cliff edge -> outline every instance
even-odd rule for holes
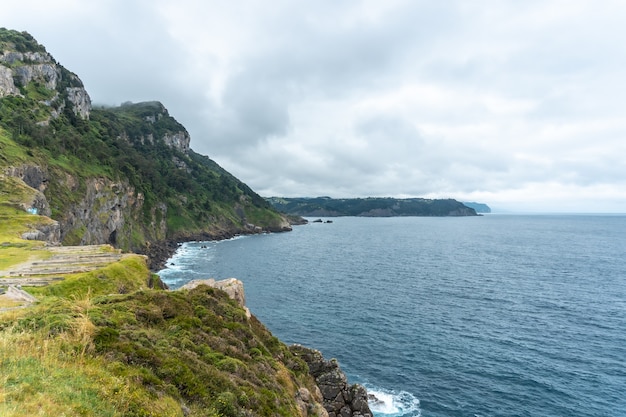
[[[137,103],[127,102],[115,107],[94,106],[79,77],[62,66],[29,33],[0,29],[0,174],[17,178],[39,192],[31,205],[24,208],[58,221],[58,242],[68,245],[110,244],[126,251],[137,251],[158,257],[169,241],[181,241],[199,238],[212,239],[236,235],[292,230],[288,219],[271,208],[269,204],[246,185],[209,158],[192,151],[190,134],[159,101]]]

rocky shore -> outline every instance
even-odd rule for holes
[[[323,405],[327,412],[329,417],[372,417],[373,415],[368,404],[368,397],[366,389],[362,386],[358,384],[349,384],[346,375],[340,368],[338,362],[334,359],[326,360],[318,350],[312,349],[299,345],[293,345],[289,347],[291,352],[305,361],[308,365],[310,374],[314,377],[322,395],[323,399]]]
[[[158,271],[164,268],[166,263],[175,253],[182,243],[186,242],[203,241],[213,241],[224,240],[243,235],[248,235],[271,232],[270,231],[244,230],[233,230],[231,231],[223,231],[212,233],[205,232],[201,233],[187,235],[176,238],[161,241],[149,242],[139,253],[148,256],[148,265],[151,271]],[[287,230],[280,230],[281,232]]]
[[[319,391],[312,393],[305,389],[298,392],[297,399],[301,406],[303,416],[340,417],[373,417],[368,402],[368,395],[365,387],[358,384],[349,384],[346,375],[341,369],[336,359],[326,360],[320,351],[300,345],[293,345],[288,348],[294,355],[300,357],[308,366],[310,375],[314,378]],[[259,233],[259,231],[245,230],[236,232],[206,233],[187,236],[178,239],[153,243],[147,246],[144,254],[148,256],[150,269],[156,271],[164,268],[167,260],[172,257],[183,242],[198,241],[223,240],[242,235]],[[223,290],[245,310],[247,317],[251,318],[251,314],[245,303],[245,295],[242,282],[234,278],[230,278],[219,281],[212,279],[192,281],[179,289],[192,289],[202,284]],[[322,400],[323,409],[320,408],[315,399]],[[302,222],[293,224],[306,224],[306,219]],[[286,230],[279,230],[271,232],[280,232]]]
[[[280,228],[261,228],[252,226],[245,229],[240,229],[224,230],[213,232],[204,232],[177,236],[171,239],[159,241],[148,242],[144,248],[138,252],[148,257],[149,268],[153,271],[158,271],[164,268],[167,260],[171,258],[182,243],[186,242],[201,241],[214,241],[230,239],[237,236],[258,234],[263,233],[279,233],[291,231],[291,226],[308,224],[307,220],[298,216],[288,216],[289,226],[285,226]]]

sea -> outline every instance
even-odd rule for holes
[[[247,306],[281,341],[315,347],[327,358],[336,358],[351,383],[362,383],[376,399],[369,402],[376,417],[503,416],[626,416],[626,215],[487,215],[475,217],[402,217],[380,218],[339,217],[294,227],[293,232],[239,237],[230,240],[183,243],[159,276],[173,289],[192,279],[236,277],[244,282]]]

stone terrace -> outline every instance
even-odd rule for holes
[[[51,247],[43,249],[53,254],[48,258],[25,262],[0,272],[0,285],[22,285],[29,286],[46,285],[53,281],[63,279],[63,275],[91,271],[105,266],[113,262],[119,261],[123,255],[109,245],[92,245],[90,246],[73,246]]]
[[[44,286],[59,280],[63,280],[65,275],[69,274],[87,272],[107,266],[111,263],[119,261],[123,256],[120,251],[109,245],[93,245],[89,246],[71,246],[49,247],[38,249],[47,252],[51,255],[46,259],[31,260],[0,271],[0,312],[29,305],[37,300],[21,289],[22,286]]]

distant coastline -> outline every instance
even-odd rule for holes
[[[491,213],[492,211],[490,207],[487,204],[475,202],[463,202],[464,205],[468,207],[472,208],[477,212],[475,213],[484,214]]]
[[[484,203],[462,203],[453,199],[432,199],[416,198],[400,199],[388,197],[351,198],[339,199],[327,197],[303,197],[293,198],[271,197],[265,199],[275,209],[286,214],[307,217],[338,217],[342,216],[375,217],[421,216],[434,217],[445,217],[476,216],[480,213],[490,213],[491,209]]]

